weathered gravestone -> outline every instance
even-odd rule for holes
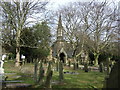
[[[47,70],[47,74],[45,84],[46,89],[52,88],[51,83],[53,72],[51,68],[51,62],[49,62],[48,69]]]
[[[59,78],[60,84],[64,79],[63,68],[63,64],[60,60],[59,63]]]
[[[43,66],[43,62],[42,61],[40,62],[39,73],[38,82],[41,86],[43,84],[44,80],[43,81],[44,75],[44,71],[45,73]]]
[[[104,72],[105,71],[104,67],[105,68],[103,64],[103,62],[100,62],[99,66],[99,70],[100,72]]]
[[[120,83],[118,79],[120,78],[120,60],[118,60],[112,68],[108,78],[106,78],[106,88],[119,88],[119,83]]]

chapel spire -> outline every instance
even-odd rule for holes
[[[58,41],[62,41],[63,39],[63,28],[62,23],[61,14],[60,14],[58,22],[57,35],[57,39]]]

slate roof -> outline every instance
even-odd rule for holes
[[[64,42],[64,48],[63,46],[64,50],[66,53],[68,58],[71,58],[73,53],[73,49],[70,47],[72,47],[71,44],[65,41]],[[58,53],[57,52],[57,48],[58,44],[59,43],[55,42],[54,43],[52,46],[52,50],[53,52],[52,53],[53,57],[57,57]],[[60,48],[61,50],[62,48],[63,47]]]

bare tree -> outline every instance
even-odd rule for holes
[[[115,36],[114,32],[115,32],[117,25],[116,23],[117,19],[117,11],[116,6],[112,6],[111,8],[110,3],[106,2],[107,1],[101,2],[92,1],[92,2],[83,3],[79,2],[70,4],[70,6],[63,8],[61,12],[62,12],[64,21],[64,25],[67,38],[68,39],[69,39],[73,46],[75,52],[76,50],[78,45],[79,45],[78,42],[82,43],[80,44],[82,45],[78,47],[81,47],[82,49],[78,55],[76,53],[76,56],[79,56],[81,53],[83,49],[83,46],[84,48],[86,43],[88,47],[89,45],[89,49],[93,52],[95,59],[95,65],[98,65],[98,59],[101,52],[104,48],[108,46]]]
[[[30,23],[28,20],[28,18],[32,18],[33,16],[33,14],[41,13],[43,9],[44,11],[45,9],[45,7],[48,2],[41,2],[38,0],[39,1],[24,2],[23,1],[17,2],[13,0],[10,1],[12,2],[2,2],[1,5],[2,6],[5,18],[4,17],[5,23],[11,27],[12,28],[10,29],[15,31],[16,47],[16,59],[15,66],[17,67],[21,64],[19,63],[20,61],[20,46],[21,48],[20,42],[21,38],[20,38],[23,32],[24,32],[23,29],[24,27]]]
[[[117,11],[116,7],[110,7],[109,3],[105,1],[106,2],[94,2],[89,6],[87,7],[90,8],[91,8],[89,15],[89,19],[88,17],[89,22],[91,22],[91,25],[89,29],[91,33],[90,35],[90,39],[94,42],[91,42],[91,44],[89,43],[90,46],[95,58],[95,63],[93,64],[98,65],[98,60],[99,56],[104,48],[108,46],[110,43],[111,41],[112,43],[113,39],[115,36],[114,32],[115,32],[117,26],[116,21],[117,14],[116,9]]]
[[[85,49],[85,43],[87,39],[89,34],[90,34],[89,30],[90,24],[88,18],[89,13],[88,15],[89,11],[90,13],[89,7],[87,10],[87,6],[92,3],[86,3],[77,2],[73,3],[70,3],[69,6],[62,7],[60,10],[61,15],[62,13],[63,23],[65,35],[65,39],[69,41],[72,45],[73,51],[73,56],[75,64],[74,64],[76,68],[76,63],[79,63],[75,60],[77,60],[77,57],[81,55]]]

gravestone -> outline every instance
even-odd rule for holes
[[[60,60],[59,63],[59,80],[61,83],[64,79],[63,68],[63,64]]]
[[[5,60],[6,56],[7,57],[4,53],[4,55],[2,55],[2,60]]]
[[[46,89],[53,87],[51,85],[51,83],[53,72],[51,69],[50,70],[48,66],[48,70],[49,70],[46,77],[45,85]]]
[[[4,61],[2,60],[0,60],[0,74],[4,74],[4,70],[3,67]]]
[[[118,79],[120,78],[120,60],[118,60],[114,65],[112,68],[108,78],[106,78],[106,88],[119,88],[119,85],[118,84],[120,83]]]
[[[21,55],[22,63],[23,66],[25,63],[25,56],[23,55]]]
[[[100,62],[99,66],[99,70],[100,72],[104,72],[104,67],[103,62]]]
[[[4,71],[3,64],[4,64],[3,60],[0,60],[0,81],[2,81],[4,80]],[[2,87],[2,83],[0,82],[0,90]]]
[[[44,72],[43,63],[41,60],[39,68],[39,74],[38,81],[39,85],[42,85],[44,81],[44,79],[43,81],[45,70]]]

